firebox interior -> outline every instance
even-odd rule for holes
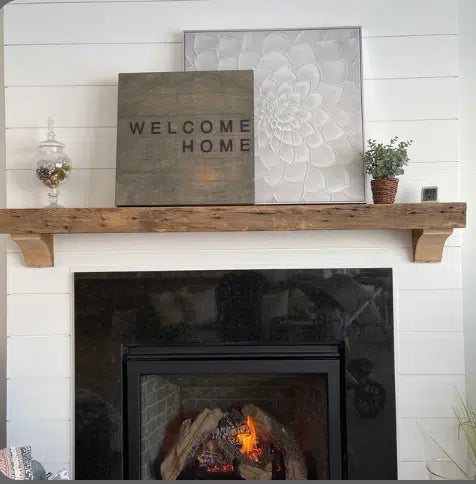
[[[141,411],[141,479],[169,478],[161,465],[176,445],[182,424],[189,418],[193,423],[203,411],[217,409],[223,413],[219,424],[194,442],[195,449],[177,477],[191,479],[203,477],[233,479],[240,477],[238,469],[240,463],[248,463],[250,469],[263,470],[262,477],[278,478],[278,465],[271,465],[285,449],[271,437],[261,432],[259,423],[255,432],[242,409],[248,406],[254,406],[275,421],[283,432],[284,440],[288,437],[301,455],[308,479],[327,479],[329,475],[328,457],[327,394],[327,374],[201,374],[197,375],[145,375],[141,377],[140,391]],[[284,477],[286,470],[283,465],[281,470]]]

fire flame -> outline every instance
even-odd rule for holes
[[[233,465],[227,465],[219,466],[215,465],[215,466],[207,468],[207,472],[213,473],[218,472],[222,472],[227,473],[234,472],[235,469]]]
[[[246,421],[247,427],[246,433],[241,433],[236,435],[236,439],[234,442],[236,446],[240,445],[240,452],[250,460],[260,464],[264,454],[262,446],[263,444],[258,437],[257,433],[256,424],[252,418],[248,416]],[[207,472],[212,473],[222,472],[223,473],[230,473],[235,472],[235,464],[227,464],[223,465],[213,465],[207,466]]]
[[[254,420],[249,416],[247,418],[247,424],[250,430],[250,434],[238,434],[237,437],[241,444],[241,448],[240,450],[242,454],[248,455],[252,453],[257,450],[257,442],[258,444],[257,437],[256,428]]]

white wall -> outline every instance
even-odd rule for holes
[[[467,394],[471,401],[476,405],[476,301],[474,297],[474,291],[476,287],[476,255],[474,248],[476,241],[476,228],[474,217],[474,207],[476,203],[476,147],[475,143],[476,127],[476,27],[476,2],[472,0],[460,0],[460,51],[461,93],[460,97],[461,111],[461,165],[462,193],[468,202],[468,225],[464,235],[465,245],[462,252],[463,256],[464,316]]]
[[[7,347],[6,340],[6,246],[7,236],[0,236],[0,447],[4,447],[6,444],[6,352]],[[4,209],[6,202],[5,177],[6,172],[5,151],[5,139],[4,96],[0,96],[0,207]],[[3,11],[0,9],[0,78],[4,79],[3,34]],[[1,91],[4,92],[3,86]]]
[[[415,139],[410,166],[401,181],[399,201],[419,201],[422,185],[439,185],[441,201],[459,200],[458,98],[458,19],[457,0],[296,0],[289,2],[270,0],[218,0],[179,2],[170,1],[72,2],[17,0],[5,7],[5,68],[7,144],[7,202],[9,207],[41,206],[47,203],[45,190],[33,177],[31,168],[35,145],[44,135],[47,116],[52,115],[58,124],[58,137],[66,142],[74,164],[74,177],[63,193],[62,202],[69,206],[113,206],[114,185],[117,72],[182,69],[182,29],[275,28],[362,25],[364,73],[366,137],[388,138],[394,134]],[[88,270],[169,270],[270,267],[390,267],[394,268],[399,450],[399,470],[401,478],[426,478],[424,460],[438,456],[437,450],[426,443],[418,427],[418,420],[456,454],[460,453],[451,407],[455,387],[464,388],[461,252],[461,233],[449,239],[442,264],[427,265],[411,264],[410,234],[397,231],[358,232],[207,234],[88,235],[56,236],[56,266],[51,269],[26,269],[13,243],[8,254],[8,439],[11,444],[32,443],[34,456],[53,468],[72,461],[72,401],[73,373],[72,334],[72,272]]]

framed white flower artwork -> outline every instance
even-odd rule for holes
[[[361,28],[321,28],[300,30],[232,31],[188,31],[184,33],[185,71],[233,70],[250,69],[254,70],[255,107],[255,203],[352,203],[365,201],[365,178],[362,158],[363,144],[361,40]]]

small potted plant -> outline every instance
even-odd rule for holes
[[[371,182],[371,186],[373,198],[375,204],[389,204],[394,203],[397,191],[399,179],[396,176],[404,174],[403,168],[409,161],[407,150],[413,141],[399,141],[398,136],[390,140],[390,144],[377,143],[376,140],[368,139],[368,147],[363,156],[366,170],[373,178]]]

